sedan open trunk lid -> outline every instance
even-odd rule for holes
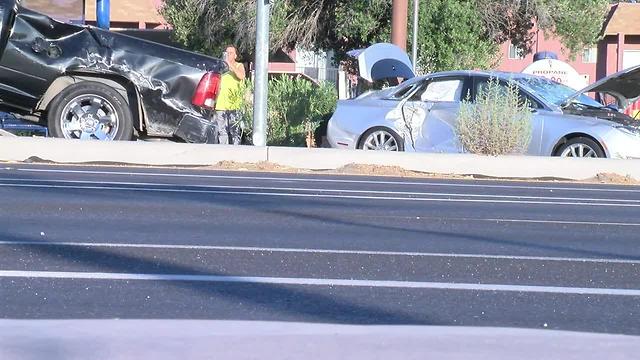
[[[362,51],[353,54],[357,56],[359,67],[360,76],[369,81],[374,81],[391,78],[400,78],[409,79],[415,77],[408,55],[400,48],[395,45],[384,43],[379,43],[373,45]]]

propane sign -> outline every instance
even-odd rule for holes
[[[588,85],[585,79],[570,65],[562,61],[553,59],[545,59],[534,62],[522,71],[523,73],[540,76],[544,77],[555,82],[563,84],[577,90],[580,90]]]

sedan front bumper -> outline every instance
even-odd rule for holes
[[[640,135],[633,134],[624,130],[617,129],[613,129],[607,133],[604,139],[605,152],[609,155],[607,156],[614,159],[640,159]]]

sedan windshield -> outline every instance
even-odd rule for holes
[[[575,93],[575,90],[571,88],[553,81],[542,78],[536,78],[532,77],[530,78],[520,78],[516,79],[517,82],[528,87],[537,95],[551,103],[560,106],[571,96]],[[572,101],[590,107],[601,108],[604,106],[585,94],[582,94]]]

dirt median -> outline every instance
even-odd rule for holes
[[[640,181],[629,176],[623,176],[618,174],[610,173],[601,173],[590,179],[584,180],[584,182],[593,183],[609,184],[630,185],[640,185]]]
[[[317,170],[301,169],[284,166],[268,162],[249,163],[229,161],[222,161],[213,166],[201,167],[201,169],[222,170],[247,171],[257,171],[289,173],[326,174],[353,175],[385,176],[398,177],[430,177],[449,178],[472,179],[474,176],[463,176],[453,175],[431,174],[407,170],[397,166],[358,164],[349,164],[334,170]]]
[[[65,164],[44,160],[36,157],[32,157],[22,162],[22,163],[74,166],[94,166],[156,168],[178,168],[208,170],[221,170],[236,171],[305,174],[345,175],[368,176],[379,176],[407,178],[452,179],[471,180],[475,179],[501,181],[521,181],[530,182],[534,181],[545,182],[584,183],[619,185],[640,185],[640,180],[627,175],[621,175],[613,173],[600,173],[592,178],[581,180],[576,180],[557,178],[504,178],[470,174],[464,175],[429,173],[407,170],[399,166],[360,164],[351,163],[336,169],[326,170],[315,170],[294,168],[280,165],[265,161],[253,163],[230,161],[222,161],[210,166],[157,166],[115,163],[87,163]],[[3,162],[7,164],[21,162]]]
[[[280,165],[268,162],[248,163],[229,161],[222,161],[217,164],[212,166],[203,167],[201,169],[243,171],[258,171],[288,173],[319,174],[354,175],[400,177],[424,178],[463,179],[480,179],[493,180],[526,181],[575,182],[621,185],[640,185],[640,181],[629,176],[625,176],[613,173],[601,173],[592,178],[587,179],[580,181],[548,178],[542,179],[527,179],[497,178],[475,175],[459,175],[426,173],[408,170],[398,166],[359,164],[349,164],[334,170],[313,170],[293,168]]]

